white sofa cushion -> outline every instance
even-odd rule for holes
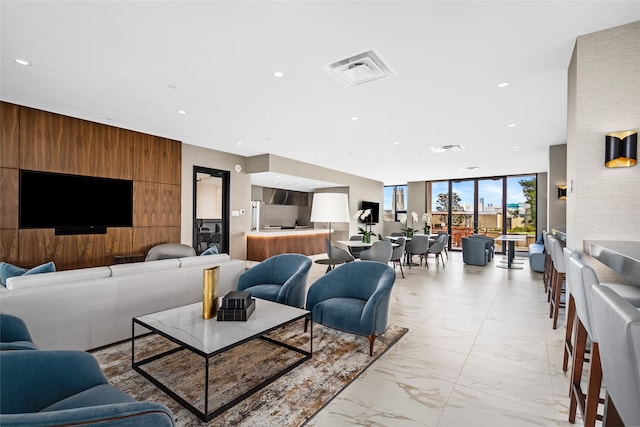
[[[157,260],[153,261],[113,265],[109,267],[111,270],[111,276],[117,277],[127,275],[154,272],[172,269],[180,267],[180,261],[174,258],[174,259]]]
[[[31,275],[27,275],[12,277],[7,280],[6,288],[9,290],[24,289],[36,287],[64,284],[81,281],[89,281],[93,279],[107,278],[111,276],[111,270],[107,267],[92,267],[73,270],[60,271]]]

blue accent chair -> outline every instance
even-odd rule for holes
[[[463,262],[469,265],[486,266],[490,259],[490,252],[485,241],[478,239],[467,237],[463,237],[461,241],[462,249]]]
[[[348,263],[340,266],[327,273],[311,285],[307,294],[306,309],[312,312],[313,321],[332,328],[359,335],[368,337],[370,345],[370,355],[373,355],[373,349],[375,338],[385,332],[388,326],[392,288],[396,278],[395,270],[388,265],[375,261],[361,261]]]
[[[0,351],[9,350],[36,350],[39,348],[34,344],[28,329],[23,320],[16,316],[3,313],[0,316]]]
[[[304,307],[307,280],[312,263],[309,257],[299,254],[278,254],[265,260],[246,271],[239,278],[237,291],[247,291],[254,297],[260,298],[300,308]]]
[[[12,351],[0,353],[0,384],[0,426],[38,426],[83,425],[93,424],[103,426],[133,427],[148,426],[175,426],[173,416],[169,409],[158,403],[136,401],[121,390],[109,385],[101,370],[97,361],[91,354],[80,351]]]
[[[488,236],[476,234],[471,234],[473,235],[468,236],[469,238],[481,240],[486,242],[486,246],[489,251],[489,256],[488,260],[490,261],[494,258],[495,252],[495,242],[493,238]]]

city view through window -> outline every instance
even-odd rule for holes
[[[431,197],[429,209],[432,223],[431,232],[445,231],[451,235],[451,249],[461,249],[461,238],[476,233],[496,237],[502,234],[527,234],[527,241],[518,244],[518,250],[526,250],[529,244],[534,242],[536,237],[536,175],[523,175],[492,178],[480,178],[460,180],[436,181],[427,183]],[[406,208],[407,186],[390,186],[385,188],[384,221],[398,221],[407,215]],[[417,212],[418,216],[422,217],[423,212]]]

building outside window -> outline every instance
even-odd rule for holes
[[[384,211],[383,220],[386,221],[395,222],[399,221],[399,214],[406,214],[407,198],[407,185],[384,186]]]

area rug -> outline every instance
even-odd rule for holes
[[[138,400],[159,402],[170,408],[178,426],[302,426],[401,338],[409,330],[392,326],[375,341],[374,356],[369,356],[369,343],[365,337],[357,336],[314,324],[313,331],[313,356],[269,385],[219,415],[206,424],[131,368],[131,342],[126,342],[93,351],[110,383]],[[257,382],[302,357],[300,354],[258,339],[248,342],[211,359],[209,409],[220,406]],[[204,409],[204,359],[188,351],[180,351],[144,366],[146,371],[151,372],[170,388],[199,408]],[[270,333],[270,337],[298,348],[309,349],[309,334],[302,333],[303,324],[302,320]],[[176,346],[158,335],[153,334],[136,340],[136,360]]]

